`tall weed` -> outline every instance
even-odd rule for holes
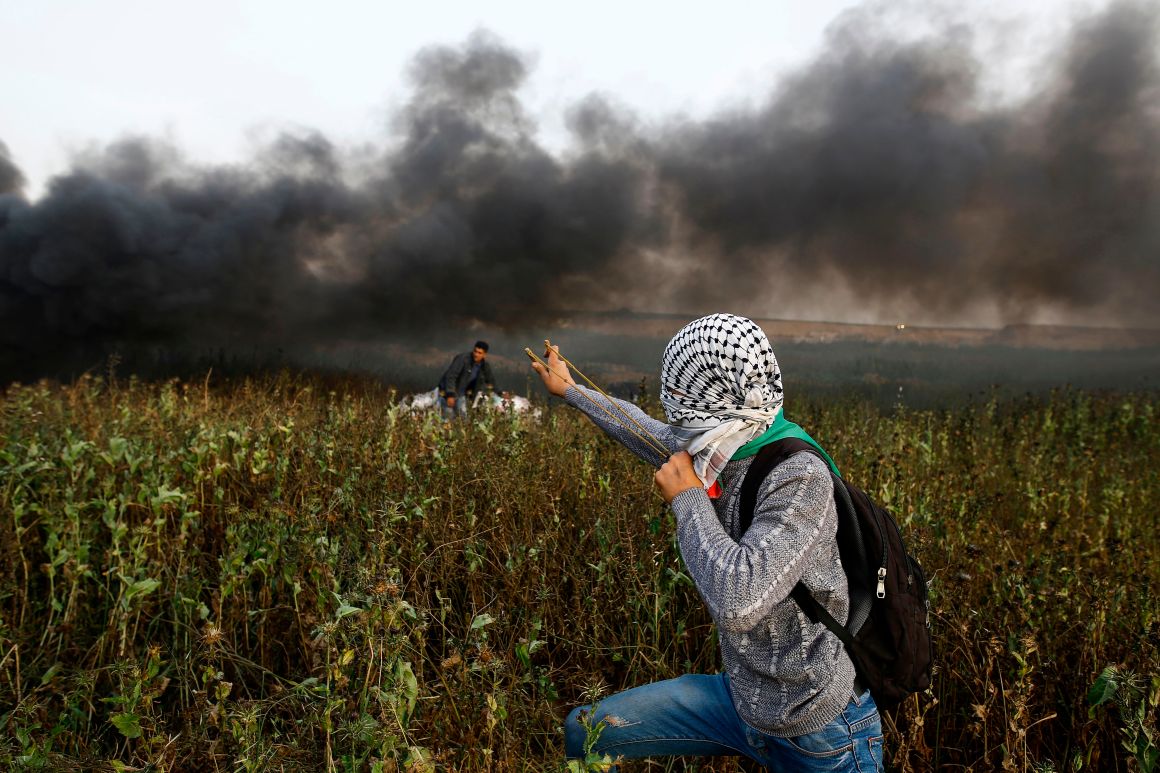
[[[714,630],[678,555],[671,516],[652,489],[651,472],[569,410],[550,406],[538,420],[488,413],[469,425],[404,413],[392,392],[372,383],[283,376],[214,385],[206,381],[157,384],[84,378],[70,385],[12,387],[3,398],[0,431],[0,762],[10,767],[280,770],[563,770],[561,720],[595,683],[612,690],[718,666]],[[982,399],[954,411],[880,410],[860,400],[797,403],[791,416],[828,447],[846,475],[895,511],[930,577],[938,664],[933,687],[886,718],[888,754],[896,769],[1127,770],[1156,714],[1147,677],[1160,673],[1156,500],[1160,449],[1154,396],[1061,391],[1048,398]],[[1087,690],[1110,664],[1142,678],[1142,714],[1089,709]],[[736,760],[688,760],[674,769],[738,771]]]

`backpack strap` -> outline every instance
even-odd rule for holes
[[[768,444],[761,449],[747,471],[741,487],[739,509],[740,528],[739,535],[743,535],[752,524],[759,489],[770,472],[782,462],[797,453],[805,451],[825,461],[813,446],[797,438],[786,438]],[[853,635],[843,626],[815,599],[807,587],[799,580],[789,594],[813,624],[822,623],[839,638],[848,649],[854,645]],[[834,484],[835,495],[839,506],[844,506],[852,511],[853,507],[849,493],[839,479]],[[854,599],[851,597],[851,613],[854,613]],[[862,621],[857,621],[860,629]]]
[[[790,595],[803,611],[812,624],[822,623],[841,640],[849,652],[855,645],[855,641],[853,636],[847,628],[839,623],[812,595],[806,586],[799,581],[791,591]]]
[[[816,449],[808,443],[797,438],[785,438],[768,444],[760,449],[747,471],[743,481],[740,496],[739,512],[740,522],[739,535],[743,535],[752,524],[759,489],[770,472],[781,463],[798,452],[806,451],[820,457]]]

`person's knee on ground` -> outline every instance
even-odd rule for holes
[[[592,712],[591,704],[574,708],[568,715],[564,725],[565,737],[565,757],[571,759],[578,759],[584,757],[584,744],[587,738],[588,729],[581,720],[584,712]]]

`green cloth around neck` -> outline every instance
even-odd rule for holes
[[[761,435],[742,446],[730,459],[735,460],[742,459],[756,455],[761,448],[768,444],[781,439],[793,437],[805,441],[818,450],[824,458],[834,474],[840,476],[840,472],[831,458],[821,446],[798,425],[785,418],[783,411],[779,411],[774,423]]]

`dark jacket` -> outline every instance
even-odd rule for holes
[[[439,381],[438,387],[441,397],[456,396],[461,396],[465,394],[474,365],[473,353],[469,351],[455,356]],[[485,358],[480,365],[479,373],[475,385],[475,390],[479,391],[485,386],[490,389],[494,390],[494,383],[490,364]]]

